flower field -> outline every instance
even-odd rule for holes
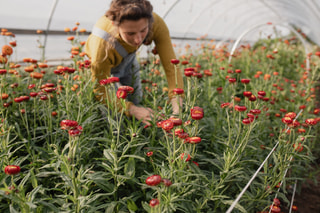
[[[228,44],[217,48],[213,41],[200,40],[196,47],[185,46],[185,51],[172,60],[173,65],[183,74],[185,88],[176,88],[175,95],[183,97],[184,103],[179,115],[172,116],[168,96],[167,82],[158,56],[155,51],[149,51],[148,58],[140,60],[144,94],[143,105],[152,108],[159,116],[155,116],[151,126],[147,126],[133,118],[129,118],[113,104],[108,103],[110,110],[95,100],[90,72],[90,61],[83,52],[85,41],[80,41],[78,32],[65,38],[70,42],[71,63],[51,66],[45,62],[26,57],[20,65],[11,59],[17,48],[13,36],[3,30],[1,35],[5,41],[0,58],[1,97],[0,124],[0,212],[180,212],[235,212],[279,212],[283,209],[299,209],[288,197],[294,194],[296,184],[302,181],[308,174],[311,164],[319,153],[318,144],[320,113],[316,92],[319,88],[320,53],[316,46],[308,53],[296,37],[262,39],[252,45],[240,45],[231,55]],[[114,77],[100,83],[108,88],[112,102],[124,98],[128,90],[114,91]]]

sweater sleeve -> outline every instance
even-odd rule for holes
[[[175,66],[171,63],[171,59],[176,59],[176,57],[172,44],[169,31],[164,21],[161,17],[154,13],[154,20],[153,39],[155,43],[158,54],[159,52],[160,59],[165,71],[166,76],[168,83],[169,94],[169,98],[172,98],[174,96],[173,91],[174,88],[182,88],[183,90],[183,80],[182,75],[180,70],[177,65],[177,70],[175,70]],[[176,83],[176,79],[177,77],[177,81]]]
[[[112,103],[112,101],[108,95],[108,92],[105,86],[99,84],[100,81],[109,77],[110,77],[111,69],[119,60],[119,54],[113,49],[108,48],[107,52],[107,45],[106,41],[94,35],[90,35],[87,40],[85,48],[86,48],[86,52],[89,57],[91,61],[91,70],[92,80],[94,83],[94,92],[96,99],[107,106],[108,106],[108,103]],[[119,111],[123,110],[120,100],[117,99],[115,103],[116,106]],[[126,103],[126,108],[125,115],[130,116],[129,112],[127,111],[132,103],[128,101]]]

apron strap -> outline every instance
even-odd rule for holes
[[[92,31],[92,34],[96,36],[101,38],[106,41],[109,42],[109,40],[111,36],[109,33],[97,27],[94,27]],[[118,53],[123,57],[121,58],[125,58],[128,54],[128,53],[124,47],[115,39],[115,48]]]

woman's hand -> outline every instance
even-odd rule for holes
[[[182,109],[183,101],[181,97],[177,96],[173,97],[171,100],[172,109],[173,113],[173,116],[179,115],[180,109]]]
[[[150,108],[140,107],[132,104],[129,109],[129,112],[131,116],[134,116],[137,120],[141,120],[144,123],[149,126],[151,125],[149,121],[151,121],[153,116],[153,110]]]

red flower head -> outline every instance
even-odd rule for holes
[[[162,121],[161,124],[162,129],[166,131],[170,131],[174,126],[174,122],[172,120],[168,119],[169,120]]]
[[[8,165],[7,167],[6,165],[4,172],[8,175],[14,175],[19,173],[20,171],[20,167],[16,165]]]
[[[197,106],[195,106],[195,107],[191,109],[191,118],[195,120],[199,120],[203,118],[204,116],[204,112],[202,108]]]
[[[191,158],[190,154],[187,154],[185,158],[185,153],[182,153],[180,156],[182,161],[183,160],[185,159],[185,162],[189,161]]]
[[[291,124],[293,121],[294,120],[290,117],[283,117],[282,120],[283,123],[287,124]]]
[[[246,84],[248,84],[250,81],[250,79],[241,79],[241,83]]]
[[[106,85],[107,85],[111,83],[109,79],[103,79],[99,81],[99,84],[103,86]]]
[[[266,93],[265,91],[258,91],[258,95],[263,97],[267,94]]]
[[[247,125],[251,123],[253,121],[249,118],[244,118],[242,121],[243,124]]]
[[[171,59],[171,63],[174,64],[179,64],[181,62],[177,59]]]
[[[307,125],[312,126],[317,124],[317,119],[311,118],[307,119],[306,118],[305,122]]]
[[[186,77],[190,77],[194,75],[193,74],[195,71],[196,70],[192,67],[188,68],[186,68],[184,69],[184,73]]]
[[[271,205],[270,208],[271,208],[271,212],[274,213],[280,213],[281,211],[280,207],[273,205]]]
[[[285,114],[285,117],[289,117],[293,119],[296,117],[296,113],[292,112],[289,112]]]
[[[116,94],[118,99],[125,99],[127,96],[127,91],[123,90],[118,90]]]
[[[132,93],[134,92],[134,88],[130,86],[121,86],[117,89],[119,90],[123,90],[131,94]]]
[[[235,111],[242,112],[247,110],[246,106],[242,106],[236,105],[234,107]]]
[[[111,82],[110,83],[118,82],[121,80],[117,77],[110,77],[107,79]]]
[[[174,126],[177,126],[182,125],[182,120],[179,118],[172,117],[168,119],[171,120],[173,122]]]
[[[73,120],[62,120],[60,123],[61,129],[67,129],[67,130],[76,128],[78,126],[78,122]]]
[[[150,186],[155,186],[161,183],[161,176],[159,175],[151,175],[153,176],[149,176],[145,181],[146,184]]]
[[[152,153],[154,152],[150,151],[146,153],[147,157],[150,157],[154,154]]]
[[[250,102],[251,101],[253,101],[251,102],[256,101],[256,96],[254,95],[252,95],[248,98]]]
[[[83,129],[82,126],[78,126],[72,129],[69,129],[68,134],[69,132],[69,136],[76,137],[74,136],[78,136],[82,133]]]
[[[227,80],[231,83],[235,83],[236,82],[236,78],[230,78]]]
[[[155,199],[150,200],[149,205],[150,207],[154,207],[160,204],[159,200],[157,198],[153,198]]]
[[[250,91],[244,91],[243,94],[245,97],[251,97],[252,96],[252,92]]]
[[[184,90],[180,88],[175,88],[174,90],[173,88],[173,93],[177,95],[179,95],[184,93]]]
[[[188,139],[188,143],[195,144],[197,144],[201,142],[201,137],[197,137],[195,136],[193,137],[189,137]]]
[[[230,105],[230,103],[226,102],[228,103],[222,103],[220,107],[223,108],[224,108]]]
[[[164,184],[164,185],[168,187],[172,185],[172,182],[168,179],[162,179],[162,181]]]
[[[273,204],[276,206],[280,206],[280,204],[281,204],[279,199],[278,198],[274,198],[273,200]]]

